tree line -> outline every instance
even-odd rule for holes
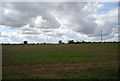
[[[83,41],[79,42],[80,41],[75,42],[74,40],[70,40],[66,43],[62,42],[62,40],[58,40],[60,41],[56,44],[76,44],[89,43],[120,43],[120,41],[118,42],[115,41],[111,42],[104,42],[106,41],[102,42],[92,42],[88,41],[90,42]],[[44,43],[46,42],[42,43],[28,43],[28,41],[23,41],[23,43],[21,43],[17,44],[17,45],[28,44],[54,44],[52,43]],[[5,43],[1,43],[1,45],[16,45],[16,44]]]

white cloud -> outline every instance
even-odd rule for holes
[[[62,41],[66,42],[71,39],[75,40],[76,41],[80,41],[84,40],[89,41],[99,41],[100,39],[101,38],[97,35],[100,35],[100,31],[103,31],[104,34],[108,34],[111,36],[106,36],[105,38],[107,39],[116,40],[116,32],[114,32],[118,29],[114,27],[118,26],[117,25],[118,17],[118,12],[117,8],[113,9],[112,10],[107,12],[104,14],[100,14],[97,12],[101,12],[97,9],[103,8],[104,5],[97,3],[93,2],[89,3],[82,2],[78,3],[77,2],[67,3],[69,2],[63,3],[59,3],[61,2],[55,3],[57,2],[52,3],[46,2],[48,3],[36,3],[32,2],[32,3],[27,2],[29,3],[23,2],[25,3],[20,2],[18,3],[3,3],[3,16],[2,14],[3,19],[3,23],[0,23],[1,25],[4,24],[4,26],[8,27],[12,29],[16,29],[20,31],[18,32],[12,32],[5,34],[4,35],[8,36],[8,38],[3,37],[1,36],[2,39],[0,41],[4,41],[21,42],[24,40],[28,40],[30,42],[57,42],[60,40],[64,40]],[[2,36],[3,34],[3,33],[1,30]],[[5,39],[10,39],[8,40],[3,40]],[[1,15],[1,11],[0,13]]]
[[[95,21],[98,25],[97,29],[95,30],[103,31],[104,34],[108,34],[112,33],[113,28],[117,26],[118,26],[118,8],[116,8],[110,11],[105,14],[99,15],[96,16],[96,21]],[[95,32],[98,33],[98,31]]]

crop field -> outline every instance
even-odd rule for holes
[[[82,44],[66,44],[46,45],[3,45],[2,48],[2,55],[3,63],[2,70],[3,74],[2,78],[5,79],[118,79],[118,43],[92,43],[84,44],[86,43]]]

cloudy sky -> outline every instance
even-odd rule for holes
[[[45,42],[50,43],[58,43],[59,40],[63,40],[62,41],[67,43],[69,41],[67,40],[82,41],[100,41],[101,30],[102,31],[103,37],[103,41],[118,41],[118,3],[116,2],[1,2],[0,5],[0,43],[21,43],[25,40],[26,40],[30,43],[41,43]]]

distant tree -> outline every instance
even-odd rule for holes
[[[7,45],[10,45],[10,43],[7,43]]]
[[[85,43],[85,41],[82,41],[82,43]]]
[[[90,43],[91,43],[91,41],[87,42]]]
[[[45,42],[42,44],[47,44]]]
[[[27,41],[24,41],[24,44],[27,44]]]
[[[62,44],[62,40],[61,41],[60,39],[59,44]]]
[[[79,40],[78,42],[77,40],[76,44],[80,44]]]
[[[75,44],[74,40],[70,40],[69,39],[68,44]]]

